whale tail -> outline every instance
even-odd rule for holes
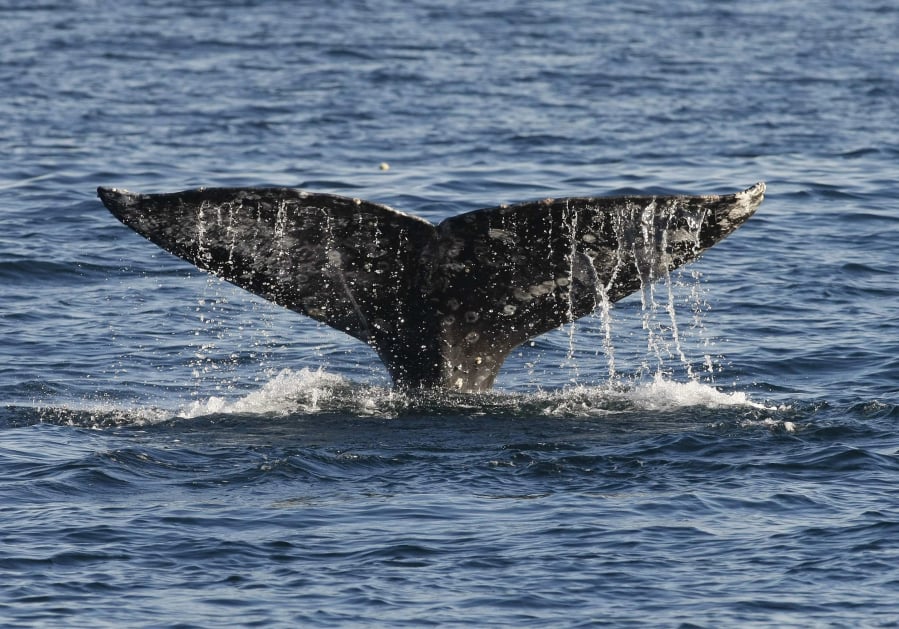
[[[440,387],[475,392],[489,389],[509,351],[527,340],[592,312],[602,303],[616,301],[695,258],[736,229],[752,215],[763,199],[765,186],[761,183],[733,195],[592,197],[552,199],[478,210],[446,219],[438,225],[369,201],[286,188],[210,188],[163,194],[139,194],[99,187],[100,200],[119,220],[164,249],[213,274],[280,305],[321,321],[374,347],[398,387]]]

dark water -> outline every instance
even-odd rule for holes
[[[894,268],[899,248],[899,10],[893,2],[488,2],[453,8],[434,2],[121,2],[0,2],[0,624],[11,627],[472,625],[491,626],[899,626],[899,291]],[[766,180],[768,196],[757,216],[685,272],[615,306],[610,322],[597,316],[539,339],[510,358],[492,395],[408,398],[390,392],[384,369],[362,344],[207,277],[122,228],[93,197],[98,184],[156,193],[203,185],[288,185],[376,200],[435,220],[465,210],[540,197],[625,192],[730,192]]]

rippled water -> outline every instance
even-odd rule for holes
[[[897,626],[899,591],[899,323],[894,265],[899,244],[896,166],[899,160],[899,10],[889,2],[750,3],[492,2],[452,9],[436,3],[348,2],[333,6],[283,2],[84,2],[0,5],[0,494],[0,619],[5,626],[436,625]],[[543,336],[510,357],[490,395],[408,397],[390,391],[384,368],[364,345],[197,272],[122,227],[94,197],[98,184],[154,193],[204,185],[285,185],[376,200],[434,220],[479,207],[546,197],[632,192],[733,192],[762,179],[769,188],[758,215],[671,281],[614,306],[609,340],[599,316]]]

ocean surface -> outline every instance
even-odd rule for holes
[[[0,6],[0,619],[2,627],[441,626],[588,627],[899,627],[899,5],[889,0],[552,2],[497,0],[463,4],[391,0],[326,3],[249,0],[3,1]],[[374,353],[359,342],[202,273],[132,233],[107,212],[95,196],[98,185],[158,193],[202,186],[280,185],[369,199],[434,220],[481,207],[551,197],[633,193],[730,193],[765,180],[768,194],[756,216],[695,263],[599,314],[538,338],[511,355],[489,395],[396,394]]]

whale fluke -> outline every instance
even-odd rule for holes
[[[551,199],[478,210],[451,217],[437,225],[378,203],[290,188],[204,188],[164,194],[142,194],[102,187],[97,192],[104,205],[123,223],[166,250],[215,275],[282,306],[311,317],[371,345],[384,363],[398,388],[448,388],[470,392],[489,390],[501,365],[512,349],[529,339],[593,312],[603,301],[614,302],[697,257],[746,221],[763,200],[766,185],[759,184],[732,195],[591,197]]]

